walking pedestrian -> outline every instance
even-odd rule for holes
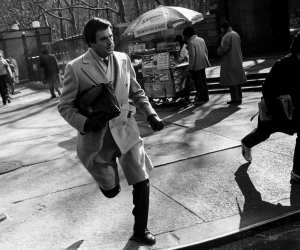
[[[58,107],[59,112],[69,124],[78,130],[77,151],[78,157],[96,181],[102,193],[109,198],[113,198],[120,192],[120,188],[116,158],[122,168],[129,185],[133,185],[133,207],[134,223],[132,240],[150,245],[155,244],[155,237],[147,228],[148,219],[150,186],[149,181],[149,172],[153,167],[144,147],[134,115],[136,105],[147,118],[153,130],[160,130],[165,126],[154,110],[144,92],[136,80],[135,72],[129,57],[124,53],[114,51],[114,43],[111,22],[100,18],[93,18],[85,24],[83,35],[89,48],[85,53],[67,64],[64,77],[62,93]],[[110,85],[113,90],[121,110],[121,115],[108,121],[92,117],[88,118],[80,113],[76,105],[79,96],[93,86],[100,86],[104,84]],[[129,103],[129,98],[134,102],[135,106]]]
[[[0,55],[0,92],[3,104],[4,105],[11,102],[9,95],[8,88],[8,83],[12,77],[12,73],[10,67],[8,63],[4,58],[3,56],[3,52],[1,50]]]
[[[297,132],[296,144],[294,152],[293,167],[291,174],[291,180],[300,183],[300,139],[299,135],[300,129],[300,114],[299,87],[300,77],[299,73],[300,69],[300,33],[298,33],[293,40],[291,47],[291,53],[277,61],[275,63],[268,74],[264,83],[263,84],[262,92],[265,104],[270,114],[271,119],[267,121],[263,121],[259,115],[258,120],[258,124],[256,128],[242,139],[242,153],[245,159],[250,163],[252,159],[251,148],[269,138],[272,133],[279,132],[283,132],[291,135]],[[284,97],[285,100],[291,100],[292,106],[295,107],[291,109],[292,119],[291,119],[286,115],[284,107],[281,101]]]
[[[225,21],[221,24],[220,28],[223,35],[221,41],[221,43],[217,50],[217,54],[221,57],[220,84],[225,86],[229,88],[231,99],[227,104],[238,105],[242,103],[242,92],[241,85],[246,81],[246,77],[244,69],[242,64],[243,60],[241,46],[241,40],[239,34],[233,30],[229,23],[230,22]]]
[[[41,52],[43,53],[40,56],[40,65],[41,67],[44,71],[44,75],[45,79],[44,80],[47,85],[48,85],[51,96],[51,98],[56,98],[55,90],[60,97],[61,94],[60,89],[60,85],[59,70],[57,61],[54,55],[49,54],[49,52],[47,48],[43,48]]]
[[[187,43],[189,59],[189,64],[188,68],[190,75],[194,82],[196,91],[196,95],[195,102],[200,105],[205,103],[209,101],[208,87],[206,81],[206,75],[205,71],[206,67],[210,66],[210,63],[208,59],[208,51],[204,39],[196,35],[195,31],[193,27],[189,26],[183,30],[183,34],[184,38]]]
[[[15,93],[15,86],[18,82],[19,84],[19,72],[17,62],[12,56],[10,56],[6,59],[9,64],[12,74],[12,76],[9,82],[9,86],[11,94],[14,95]]]

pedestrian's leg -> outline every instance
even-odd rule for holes
[[[194,81],[196,92],[196,96],[195,101],[199,103],[203,103],[208,101],[208,89],[206,84],[205,69],[201,70],[202,71],[191,71],[191,75]],[[203,71],[204,70],[204,73]]]
[[[259,116],[258,119],[257,128],[256,128],[253,130],[247,135],[242,139],[242,143],[246,146],[250,148],[251,148],[262,142],[266,140],[270,137],[271,134],[275,132],[274,125],[272,122],[264,122],[260,121]]]
[[[5,104],[6,106],[7,102],[10,102],[9,97],[7,85],[6,81],[6,77],[7,76],[4,75],[0,76],[0,83],[1,95],[4,106]]]
[[[153,167],[153,166],[148,156],[145,151],[143,142],[141,141],[134,145],[129,151],[124,154],[119,158],[119,162],[122,168],[127,181],[129,185],[133,185],[133,201],[134,207],[132,212],[134,216],[134,228],[133,226],[134,233],[131,239],[145,244],[151,245],[155,244],[155,238],[147,228],[149,208],[149,193],[150,189],[149,178],[149,173]]]
[[[60,80],[58,75],[57,78],[55,80],[54,87],[56,91],[59,96],[61,95],[60,86]]]
[[[51,98],[55,98],[56,96],[54,90],[54,82],[51,80],[50,80],[47,82],[51,96]]]
[[[246,161],[251,162],[252,160],[251,148],[256,145],[264,141],[269,138],[271,134],[275,132],[274,127],[271,122],[261,122],[259,118],[258,119],[258,123],[256,128],[247,135],[241,140],[242,146],[242,154]]]
[[[7,102],[5,90],[5,82],[2,81],[1,76],[0,78],[0,94],[2,99],[3,105],[6,105]]]
[[[199,80],[200,78],[199,85],[199,94],[201,101],[206,102],[209,100],[209,97],[207,84],[206,77],[205,68],[199,71]]]
[[[80,159],[89,172],[93,177],[97,183],[102,193],[108,198],[112,198],[116,196],[121,190],[119,183],[119,179],[118,170],[116,159],[120,156],[120,152],[118,147],[115,142],[112,136],[108,125],[106,125],[106,130],[105,134],[103,138],[103,143],[101,149],[95,154],[93,158],[90,157],[85,159],[86,153],[81,154],[78,150],[78,155]],[[96,148],[100,146],[95,145]]]
[[[297,133],[296,143],[294,151],[293,163],[293,167],[291,175],[291,182],[298,183],[300,184],[300,140],[299,133]]]
[[[56,87],[56,91],[60,97],[61,94],[61,92],[59,88],[60,87]]]
[[[227,103],[232,104],[230,103],[234,104],[235,103],[240,104],[242,100],[242,93],[241,86],[239,85],[235,85],[237,86],[230,86],[229,89],[230,94],[231,98],[231,101]]]
[[[131,240],[142,243],[146,244],[151,245],[155,244],[156,241],[154,235],[149,231],[147,227],[149,208],[149,204],[150,186],[149,181],[148,179],[141,182],[137,183],[133,185],[133,201],[134,207],[132,212],[134,216],[134,229],[133,227],[134,232],[133,237],[132,235]]]

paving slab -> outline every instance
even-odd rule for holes
[[[197,241],[204,241],[230,234],[234,234],[246,228],[262,222],[300,209],[300,188],[296,186],[290,186],[289,181],[291,164],[285,164],[290,161],[290,157],[285,155],[276,154],[269,151],[258,149],[256,151],[253,163],[251,165],[243,163],[243,161],[240,157],[240,149],[231,149],[226,151],[207,155],[188,160],[183,163],[175,163],[156,169],[152,178],[152,184],[164,193],[178,202],[205,221],[191,227],[177,230],[171,232],[172,236],[167,232],[158,236],[159,239],[155,249],[163,249],[168,246],[174,247],[174,242],[173,238],[176,238],[178,246],[191,243]],[[159,246],[163,243],[163,247]]]
[[[0,152],[0,162],[12,160],[22,162],[23,166],[35,164],[63,157],[67,152],[68,154],[70,147],[75,150],[75,145],[73,142],[73,146],[67,143],[69,140],[75,141],[75,137],[71,139],[68,134],[61,134],[57,135],[47,135],[37,138],[29,138],[26,140],[12,142],[5,145]]]
[[[190,105],[179,109],[177,112],[175,108],[171,108],[161,111],[162,108],[158,110],[160,114],[167,122],[189,128],[190,133],[200,130],[235,140],[240,141],[241,138],[255,128],[257,123],[256,119],[250,122],[250,118],[256,114],[258,110],[257,108],[257,104],[261,97],[261,93],[254,92],[252,93],[247,93],[243,100],[243,104],[238,106],[233,106],[225,104],[229,98],[229,94],[211,95],[210,97],[210,101],[201,106]]]
[[[128,240],[132,233],[133,217],[131,214],[132,204],[131,188],[121,182],[123,191],[115,199],[108,199],[101,195],[96,184],[92,184],[71,189],[66,190],[62,192],[54,192],[45,196],[27,200],[11,205],[8,211],[8,216],[7,220],[1,223],[0,232],[0,249],[28,249],[32,250],[55,249],[66,249],[72,245],[81,241],[80,249],[104,249],[108,250],[121,249],[126,246],[130,245]],[[166,196],[154,188],[151,188],[151,202],[149,218],[149,228],[156,233],[160,233],[169,230],[190,226],[202,221],[198,217],[188,211],[175,201]],[[163,213],[160,211],[168,211],[168,213]]]
[[[87,171],[79,162],[75,155],[71,155],[63,158],[21,168],[16,171],[11,172],[4,175],[0,175],[0,192],[1,202],[0,200],[1,207],[8,203],[17,203],[27,199],[41,196],[71,188],[94,183],[94,181]]]
[[[200,130],[192,133],[189,132],[189,129],[182,127],[174,125],[170,125],[163,130],[152,135],[144,138],[145,148],[149,155],[155,166],[163,165],[168,163],[183,160],[192,157],[222,150],[233,147],[237,147],[241,144],[239,141],[228,139],[228,138],[203,131]]]

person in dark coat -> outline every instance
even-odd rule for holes
[[[300,139],[299,135],[300,129],[300,119],[299,117],[300,113],[299,93],[300,73],[299,75],[300,67],[300,33],[298,33],[293,40],[291,46],[291,53],[280,59],[273,65],[263,85],[262,92],[266,106],[271,116],[271,121],[261,121],[260,117],[258,117],[258,127],[242,139],[242,153],[245,159],[250,163],[252,159],[251,154],[251,148],[256,145],[269,138],[272,133],[281,132],[292,135],[297,132],[297,136],[293,162],[293,169],[291,175],[291,180],[300,182]],[[292,119],[290,121],[285,114],[279,99],[284,96],[289,96],[294,107]]]
[[[8,90],[8,83],[10,80],[12,76],[12,73],[9,65],[7,61],[7,60],[4,59],[2,50],[1,52],[0,50],[0,94],[2,99],[3,105],[7,105],[6,104],[11,102]]]
[[[41,55],[40,56],[40,63],[41,69],[42,67],[44,71],[45,83],[48,84],[49,90],[50,90],[51,98],[55,98],[56,97],[55,90],[60,97],[61,93],[59,87],[60,87],[59,70],[57,61],[54,55],[49,54],[49,53],[48,49],[44,48]]]
[[[223,34],[220,45],[217,50],[217,54],[221,57],[220,84],[226,87],[229,87],[229,89],[231,100],[227,102],[227,104],[234,105],[240,105],[242,102],[242,84],[246,81],[246,77],[245,72],[243,68],[243,59],[241,45],[241,40],[239,34],[232,29],[228,21],[224,21],[221,25],[221,31]]]

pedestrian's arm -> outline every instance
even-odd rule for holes
[[[156,114],[155,110],[152,107],[147,96],[146,96],[144,91],[141,87],[139,83],[137,81],[135,72],[132,64],[128,56],[127,59],[127,72],[130,76],[129,97],[134,103],[137,108],[143,112],[146,117],[147,117],[152,114]]]
[[[10,78],[14,77],[13,76],[11,68],[8,62],[6,60],[5,66],[7,70],[7,72]]]
[[[62,93],[60,97],[60,101],[58,105],[58,110],[63,118],[73,127],[79,131],[83,133],[84,133],[84,125],[86,121],[87,118],[79,113],[78,109],[75,104],[79,89],[79,84],[78,79],[77,79],[72,67],[68,64],[66,67],[65,72],[63,84],[63,88]]]
[[[189,70],[193,70],[194,68],[196,54],[196,50],[194,46],[191,44],[190,43],[188,47],[189,59],[189,64],[188,68]]]
[[[229,37],[228,36],[224,36],[222,39],[221,43],[217,50],[217,54],[220,56],[222,56],[228,52],[230,51],[232,45],[232,41],[231,40],[233,39],[229,39]]]

